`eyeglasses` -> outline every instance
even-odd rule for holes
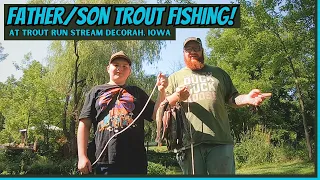
[[[199,46],[195,47],[185,47],[184,49],[185,51],[191,53],[189,52],[195,51],[193,52],[198,52],[202,50],[203,49]]]

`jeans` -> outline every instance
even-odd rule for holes
[[[195,175],[235,175],[235,164],[233,150],[233,145],[229,144],[201,144],[194,147],[193,153],[194,159],[194,170]],[[191,149],[188,149],[177,153],[176,157],[179,164],[182,170],[184,175],[193,174],[192,165],[192,160]]]

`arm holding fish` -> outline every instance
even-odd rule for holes
[[[248,105],[256,106],[260,106],[264,100],[272,95],[271,93],[260,93],[262,92],[258,89],[253,89],[247,94],[241,94],[243,95],[236,94],[232,96],[229,100],[228,104],[233,107],[240,107]]]
[[[156,120],[157,111],[161,102],[165,100],[165,90],[168,85],[168,81],[166,77],[166,76],[161,73],[160,73],[157,78],[157,82],[158,90],[159,91],[157,100],[155,104],[153,113],[152,118],[152,119]]]
[[[184,101],[188,99],[190,95],[189,91],[187,86],[181,86],[175,89],[177,90],[172,94],[166,97],[166,98],[171,106],[175,106],[176,103],[180,101]]]
[[[161,145],[161,141],[163,140],[163,136],[166,128],[168,124],[169,113],[168,108],[175,106],[177,102],[186,100],[189,96],[189,92],[187,87],[186,86],[182,86],[175,89],[175,88],[172,83],[173,82],[174,82],[169,76],[169,78],[168,82],[171,82],[171,85],[168,83],[169,85],[162,89],[166,91],[167,97],[166,97],[161,101],[157,101],[160,102],[159,107],[157,111],[156,117],[157,129],[157,133],[156,142],[158,142],[158,145]]]

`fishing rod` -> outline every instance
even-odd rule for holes
[[[106,149],[111,140],[118,135],[124,132],[125,131],[135,123],[141,115],[147,106],[149,102],[150,101],[152,96],[154,93],[157,86],[157,83],[156,83],[146,103],[139,114],[137,116],[133,121],[133,122],[123,129],[112,136],[110,138],[107,142],[103,149],[96,160],[92,163],[92,166],[94,166],[98,161],[99,160]]]

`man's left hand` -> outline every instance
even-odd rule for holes
[[[248,95],[247,93],[247,103],[250,105],[256,106],[260,106],[261,104],[266,98],[271,97],[272,94],[270,93],[260,93],[262,92],[258,89],[253,89],[253,91],[252,89]]]

